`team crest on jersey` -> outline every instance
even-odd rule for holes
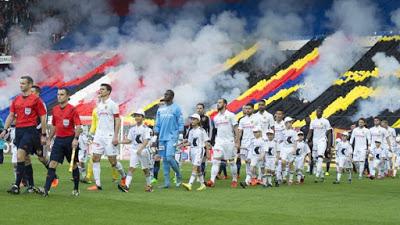
[[[69,119],[63,119],[63,125],[64,127],[68,127],[70,123]]]
[[[27,115],[30,115],[32,111],[31,108],[27,108],[29,107],[25,108],[24,112],[26,116]]]

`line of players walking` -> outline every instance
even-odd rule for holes
[[[159,188],[170,188],[170,169],[174,171],[177,187],[181,186],[190,191],[195,181],[199,182],[198,192],[215,186],[222,162],[231,170],[232,181],[230,186],[235,189],[239,185],[243,188],[259,184],[267,188],[284,184],[303,184],[305,166],[314,165],[315,182],[324,182],[323,159],[334,149],[336,153],[337,178],[335,184],[340,183],[342,174],[346,172],[351,183],[353,169],[357,170],[360,180],[367,169],[370,179],[382,178],[386,175],[395,176],[400,163],[400,137],[396,137],[396,132],[385,121],[375,118],[373,127],[366,129],[365,119],[359,119],[358,124],[350,133],[343,132],[340,139],[333,143],[333,131],[328,120],[322,117],[322,108],[316,109],[316,118],[304,129],[296,131],[293,126],[294,119],[286,116],[283,110],[277,110],[274,115],[267,112],[264,100],[258,102],[258,109],[255,114],[254,105],[250,103],[243,107],[243,116],[238,122],[234,113],[227,111],[227,102],[224,98],[217,101],[217,112],[212,119],[205,115],[204,104],[196,104],[197,113],[190,115],[190,124],[185,128],[181,108],[173,102],[174,92],[168,89],[159,105],[153,130],[144,124],[145,112],[139,109],[133,114],[136,123],[124,138],[119,137],[121,125],[118,105],[109,98],[113,88],[108,84],[101,84],[99,91],[99,100],[93,113],[91,129],[84,132],[76,108],[68,103],[70,92],[65,88],[59,88],[57,93],[58,105],[52,109],[50,132],[48,132],[46,107],[38,95],[31,92],[40,87],[33,86],[33,80],[28,75],[20,78],[21,95],[17,96],[10,105],[10,113],[0,134],[0,138],[5,138],[12,133],[16,151],[13,158],[16,162],[15,173],[15,182],[7,192],[19,195],[21,181],[26,180],[29,191],[48,196],[53,183],[57,180],[56,169],[66,158],[68,162],[72,161],[73,196],[79,196],[79,180],[87,182],[85,164],[89,143],[92,149],[92,168],[95,184],[86,190],[91,191],[102,191],[100,160],[103,155],[107,157],[111,166],[121,177],[118,187],[122,192],[129,192],[132,185],[133,175],[137,168],[142,167],[145,179],[145,192],[152,192],[154,179],[158,177],[160,163],[158,159],[162,158],[164,177],[164,184]],[[43,188],[35,188],[30,155],[37,154],[47,169],[46,181]],[[192,171],[188,182],[183,184],[180,168],[180,162],[176,157],[183,148],[189,148]],[[127,174],[117,158],[118,152],[118,144],[131,144],[129,168]],[[245,180],[238,183],[238,171],[242,163],[237,163],[238,158],[245,166]],[[211,161],[210,179],[205,182],[205,170],[207,161]],[[50,158],[46,160],[44,149],[51,149]],[[79,151],[72,160],[73,150]],[[16,130],[10,132],[13,123]]]

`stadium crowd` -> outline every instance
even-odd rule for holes
[[[171,188],[170,169],[175,173],[174,185],[190,191],[195,181],[199,182],[198,191],[216,187],[217,179],[227,179],[226,168],[231,169],[231,188],[243,187],[244,189],[259,185],[267,189],[284,185],[303,185],[306,172],[314,176],[314,183],[325,182],[325,175],[329,175],[330,160],[334,159],[336,167],[336,179],[333,184],[341,184],[342,174],[348,174],[347,181],[352,184],[354,171],[359,179],[382,179],[386,177],[395,177],[400,163],[400,137],[393,128],[389,127],[387,121],[376,117],[372,127],[366,129],[366,120],[362,118],[348,131],[341,132],[340,138],[335,140],[332,128],[328,120],[322,117],[322,109],[317,107],[315,119],[306,118],[306,125],[297,131],[292,125],[295,119],[285,116],[285,111],[278,109],[273,115],[267,111],[264,100],[259,101],[257,111],[251,102],[243,106],[243,117],[237,120],[236,115],[226,109],[227,101],[222,98],[217,101],[217,113],[211,118],[205,114],[205,106],[201,103],[196,104],[196,112],[190,116],[190,123],[186,128],[180,107],[174,101],[174,91],[167,90],[158,107],[154,127],[147,126],[144,122],[145,112],[139,109],[134,112],[135,123],[126,135],[120,136],[121,123],[118,104],[110,98],[112,87],[108,84],[100,84],[99,100],[92,114],[92,124],[90,128],[82,125],[75,107],[69,104],[70,90],[60,87],[57,92],[58,105],[52,109],[51,120],[48,124],[46,106],[40,98],[40,89],[28,75],[20,78],[20,88],[22,93],[13,100],[10,106],[10,113],[4,123],[0,138],[12,143],[15,182],[7,192],[19,195],[21,186],[27,186],[26,191],[48,196],[51,188],[58,185],[57,166],[67,160],[70,164],[69,168],[72,175],[74,196],[80,196],[79,183],[95,183],[87,191],[102,191],[100,157],[106,156],[114,173],[115,179],[119,179],[117,187],[121,192],[130,192],[133,175],[138,167],[144,172],[145,192],[153,192],[153,186],[158,180],[158,173],[162,163],[165,183],[158,188],[165,189]],[[37,155],[39,160],[47,169],[46,183],[42,187],[37,188],[34,183],[31,159],[32,155]],[[118,158],[120,144],[131,144],[129,167],[127,173]],[[188,152],[188,158],[192,165],[192,171],[188,182],[184,184],[181,169],[183,152]],[[211,165],[209,181],[205,181],[207,163]],[[240,181],[241,165],[245,166],[244,179]],[[324,160],[327,164],[327,171],[322,170]],[[0,162],[4,162],[1,154]]]
[[[0,55],[12,55],[11,48],[12,43],[9,36],[8,36],[12,27],[16,27],[20,28],[23,32],[30,33],[35,32],[35,24],[42,22],[47,18],[50,18],[58,14],[58,12],[53,10],[47,10],[43,12],[39,13],[34,13],[32,10],[32,5],[38,4],[38,0],[0,0]],[[54,43],[58,42],[70,29],[70,25],[69,21],[63,21],[65,25],[62,30],[58,33],[53,33],[49,35],[49,39]]]

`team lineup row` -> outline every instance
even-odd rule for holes
[[[235,188],[239,185],[244,188],[260,183],[265,187],[272,187],[274,177],[276,187],[286,182],[290,186],[296,173],[296,183],[301,183],[304,179],[303,170],[306,162],[315,165],[315,183],[325,180],[322,165],[324,157],[334,148],[336,153],[337,177],[335,183],[339,183],[343,172],[348,171],[350,182],[354,164],[361,180],[365,168],[371,179],[388,174],[395,176],[400,162],[400,138],[396,138],[395,131],[377,118],[374,119],[374,127],[366,129],[364,119],[358,120],[358,126],[349,133],[343,133],[340,141],[333,142],[333,132],[328,120],[322,117],[322,109],[317,109],[317,118],[298,132],[292,127],[293,119],[285,116],[283,110],[277,110],[274,116],[265,110],[265,101],[259,101],[258,112],[254,114],[254,104],[248,104],[243,107],[244,116],[237,122],[235,115],[226,109],[227,102],[224,98],[217,101],[217,114],[211,119],[204,114],[204,104],[197,104],[197,113],[190,116],[190,126],[185,128],[180,107],[173,102],[174,93],[171,89],[166,91],[157,111],[154,128],[150,129],[144,123],[145,112],[139,109],[133,114],[136,123],[125,138],[119,137],[121,124],[118,105],[109,98],[113,88],[108,84],[100,84],[99,100],[93,113],[92,124],[90,131],[82,133],[81,121],[75,107],[68,103],[70,94],[68,89],[60,88],[57,93],[58,105],[53,108],[51,125],[47,133],[47,114],[45,104],[39,99],[40,88],[34,85],[31,77],[25,76],[20,79],[21,95],[17,96],[10,105],[10,113],[7,118],[0,138],[5,138],[10,132],[11,124],[15,125],[13,140],[16,150],[15,182],[7,192],[19,195],[21,180],[27,182],[28,190],[37,192],[47,197],[53,182],[57,180],[56,167],[66,159],[70,164],[74,185],[72,194],[77,197],[80,193],[79,188],[80,176],[85,176],[84,156],[88,152],[87,144],[91,143],[92,155],[92,168],[95,185],[88,187],[89,191],[102,191],[100,161],[104,154],[114,169],[119,172],[121,178],[117,188],[124,192],[128,192],[131,185],[133,172],[140,166],[144,173],[146,183],[145,191],[152,192],[152,168],[155,160],[161,156],[164,175],[164,184],[160,188],[170,188],[170,169],[175,172],[177,186],[182,186],[190,191],[196,178],[200,182],[199,192],[207,187],[214,187],[222,161],[231,169],[232,178],[231,187]],[[35,189],[30,154],[36,154],[48,170],[44,187]],[[175,157],[181,148],[190,148],[190,159],[193,166],[191,175],[188,183],[183,183],[179,163]],[[127,174],[117,158],[118,152],[117,144],[131,144],[130,164]],[[235,159],[240,158],[246,167],[246,176],[244,182],[238,182],[238,169]],[[211,169],[210,180],[206,182],[204,177],[205,163],[211,159]],[[49,159],[43,154],[44,146],[52,150]]]

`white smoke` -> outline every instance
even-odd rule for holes
[[[283,52],[278,49],[278,41],[296,38],[308,33],[311,26],[306,26],[307,22],[311,22],[313,16],[309,15],[304,15],[305,9],[307,5],[300,1],[292,0],[285,1],[273,0],[268,1],[261,1],[259,8],[262,13],[262,17],[258,20],[256,30],[254,36],[261,46],[260,49],[257,53],[255,59],[256,65],[265,70],[270,67],[282,63],[286,58]]]
[[[59,32],[63,24],[56,18],[48,18],[34,27],[35,32],[28,35],[19,28],[14,26],[9,34],[9,37],[12,43],[11,47],[18,61],[13,65],[15,70],[9,71],[1,72],[0,77],[4,78],[4,86],[2,86],[2,95],[0,98],[0,109],[9,106],[10,98],[18,94],[19,92],[18,83],[19,77],[29,75],[37,82],[39,82],[48,79],[43,72],[40,60],[38,55],[49,49],[51,45],[50,36],[53,33]]]
[[[397,9],[391,12],[391,20],[397,30],[398,31],[399,31],[400,25],[400,9]]]
[[[358,118],[363,117],[377,116],[381,112],[387,109],[392,112],[396,110],[400,109],[400,90],[399,88],[400,84],[398,76],[400,69],[400,64],[394,56],[388,56],[384,53],[380,52],[375,54],[372,58],[379,72],[379,78],[371,85],[377,89],[369,99],[360,101],[357,114],[353,117],[353,121]]]
[[[375,32],[379,30],[381,23],[381,18],[379,14],[379,10],[377,6],[373,1],[367,0],[354,0],[350,1],[333,1],[332,9],[326,12],[329,22],[327,26],[335,30],[341,30],[347,35],[354,35],[358,36],[363,35],[371,35]]]
[[[226,59],[243,48],[240,43],[245,35],[244,27],[247,23],[231,12],[224,12],[211,18],[210,23],[200,28],[200,22],[204,20],[197,12],[190,17],[190,12],[197,9],[195,6],[187,6],[181,13],[182,17],[178,16],[168,25],[169,29],[159,37],[154,33],[141,34],[140,41],[131,41],[123,46],[124,58],[140,69],[141,74],[145,88],[138,89],[131,100],[128,108],[138,108],[160,97],[166,89],[174,89],[176,102],[181,105],[186,115],[191,113],[196,102],[213,102],[218,98],[210,98],[222,90],[235,90],[236,96],[248,86],[247,80],[245,83],[241,74],[232,76],[221,74],[222,65]],[[160,26],[147,20],[143,26],[143,22],[132,24],[131,29],[155,30],[154,27]],[[217,84],[213,77],[226,77],[224,86]],[[148,10],[146,6],[145,12],[159,13],[158,11]],[[135,10],[140,10],[136,6]]]
[[[319,48],[319,62],[306,71],[306,76],[304,82],[304,88],[300,89],[299,93],[301,98],[311,101],[315,100],[319,96],[328,88],[329,88],[338,77],[347,70],[360,58],[364,51],[357,41],[347,36],[343,32],[339,31],[334,34],[327,37]]]
[[[118,53],[123,56],[123,64],[109,71],[117,79],[113,79],[113,97],[119,102],[129,100],[127,109],[135,109],[143,106],[162,96],[166,89],[174,89],[176,93],[176,102],[182,105],[187,114],[191,112],[195,103],[204,102],[210,106],[221,96],[231,100],[248,88],[247,73],[224,74],[222,70],[225,60],[259,40],[263,49],[257,57],[260,65],[265,68],[283,61],[286,57],[277,49],[277,41],[288,37],[288,34],[302,34],[306,29],[301,15],[301,4],[292,1],[284,7],[280,1],[263,1],[260,7],[263,13],[262,18],[257,18],[258,26],[254,35],[246,32],[247,21],[230,11],[226,11],[208,18],[206,16],[207,7],[199,1],[189,1],[179,10],[162,8],[150,1],[136,0],[130,7],[131,13],[122,27],[118,27],[118,17],[112,13],[106,1],[72,0],[70,1],[40,1],[38,6],[35,6],[35,16],[42,15],[49,9],[61,12],[57,17],[46,18],[36,27],[41,37],[32,41],[32,35],[13,35],[14,50],[22,55],[31,56],[20,60],[12,74],[11,78],[27,72],[39,74],[33,78],[38,82],[46,79],[41,70],[38,55],[51,48],[51,43],[47,37],[68,25],[77,30],[71,34],[80,51],[110,51]],[[100,62],[85,66],[73,60],[59,65],[65,75],[64,80],[72,80]],[[5,100],[19,92],[14,80],[12,84],[7,82],[7,88],[13,89],[9,96],[2,96]],[[101,40],[95,48],[89,45],[94,39]],[[83,29],[76,29],[83,25]],[[9,72],[4,77],[10,76]]]
[[[327,37],[319,48],[319,62],[307,71],[307,75],[304,82],[304,87],[299,91],[300,97],[309,101],[313,101],[332,85],[335,80],[343,73],[347,71],[366,51],[356,40],[362,35],[371,34],[379,29],[380,19],[376,5],[369,1],[354,0],[356,1],[334,1],[331,9],[326,14],[329,20],[328,26],[337,32]]]

